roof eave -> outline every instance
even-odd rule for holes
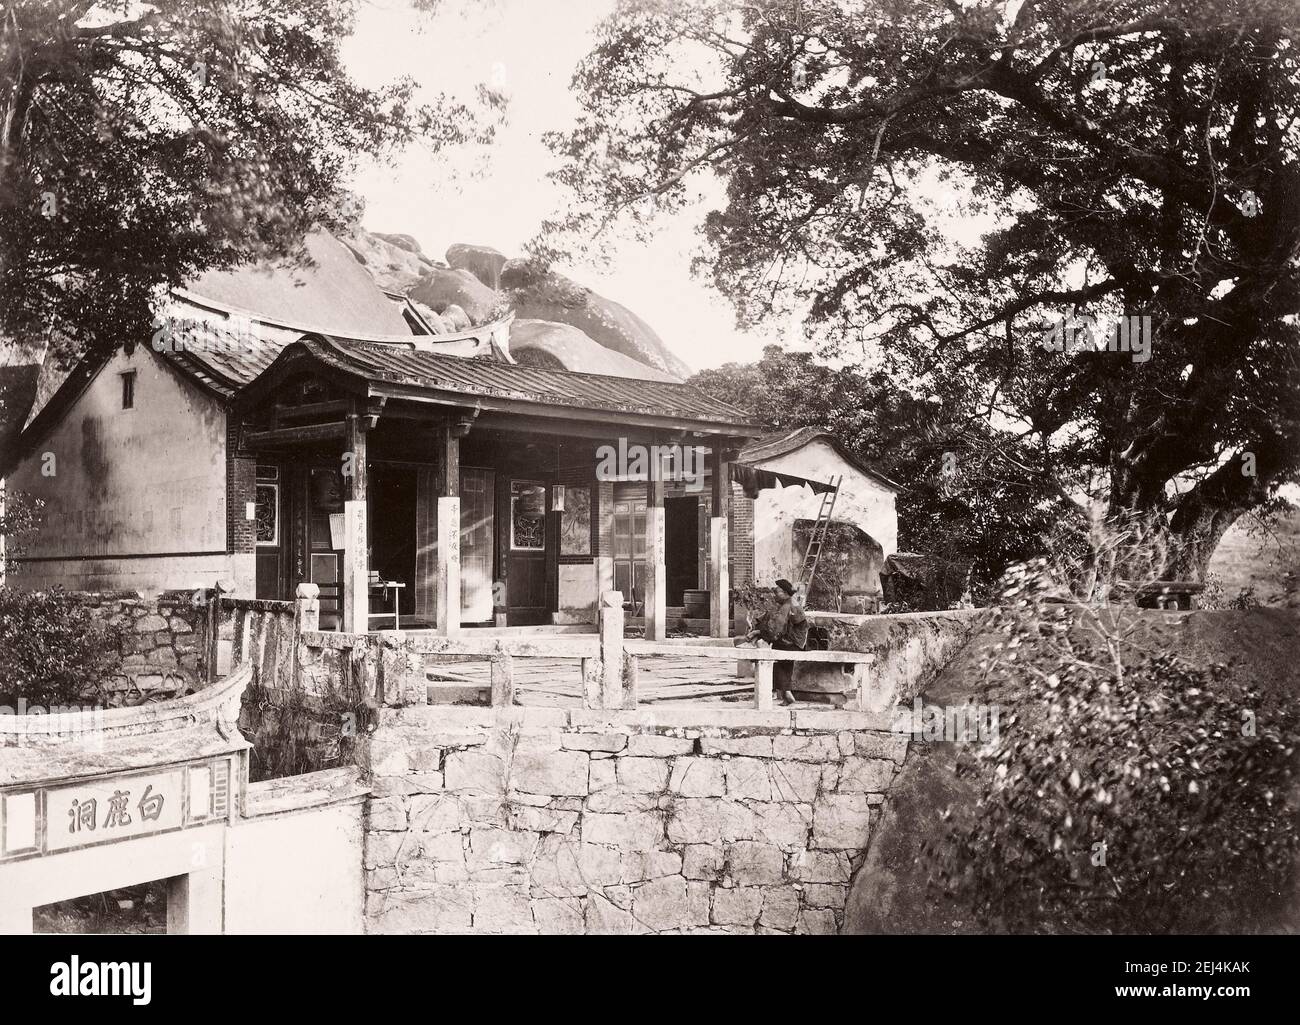
[[[372,396],[440,406],[478,409],[485,412],[510,413],[551,419],[607,422],[611,416],[617,416],[621,422],[637,426],[668,430],[685,430],[693,433],[732,437],[759,437],[762,432],[760,427],[751,424],[686,417],[665,416],[638,410],[571,406],[537,401],[524,396],[495,395],[370,379],[369,388]]]

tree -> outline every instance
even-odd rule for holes
[[[574,191],[571,211],[546,226],[546,248],[561,252],[613,225],[649,232],[658,213],[692,203],[710,180],[723,185],[725,198],[706,216],[700,265],[737,305],[741,321],[803,306],[824,344],[839,356],[880,351],[891,374],[925,391],[954,376],[976,387],[986,422],[1015,432],[1059,478],[1107,500],[1111,516],[1158,514],[1172,537],[1166,576],[1200,579],[1224,530],[1300,474],[1300,262],[1300,58],[1295,47],[1300,10],[1291,0],[1025,0],[1021,3],[881,0],[868,15],[846,0],[625,0],[607,21],[574,79],[585,111],[574,130],[549,140],[567,159],[558,177]],[[1095,318],[1093,347],[1080,349],[1083,317]],[[958,227],[984,224],[978,244],[963,244]]]
[[[929,397],[914,395],[881,370],[868,374],[851,367],[829,368],[809,355],[769,345],[758,364],[730,364],[696,374],[688,382],[744,410],[773,431],[809,426],[827,429],[859,459],[902,487],[897,499],[900,550],[927,553],[970,564],[975,595],[982,599],[1009,564],[1042,554],[1062,520],[1074,517],[1076,509],[1056,478],[1044,468],[1039,453],[1009,433],[990,426],[981,415],[971,382],[955,377],[936,381]]]
[[[151,305],[159,286],[177,286],[203,270],[295,254],[309,227],[334,224],[344,206],[346,177],[358,156],[380,156],[417,139],[435,147],[464,140],[480,124],[479,111],[442,98],[434,106],[416,105],[410,80],[371,90],[352,82],[340,62],[339,43],[350,31],[356,0],[154,0],[146,5],[119,0],[10,0],[0,16],[0,333],[28,341],[46,338],[64,367],[92,346],[109,347],[150,336]]]

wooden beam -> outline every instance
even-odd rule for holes
[[[342,417],[351,411],[350,401],[346,399],[335,399],[324,401],[289,405],[285,404],[276,404],[274,408],[274,414],[279,420],[292,419],[317,419],[323,416],[335,416]]]
[[[726,458],[729,453],[722,445],[714,444],[710,451],[709,459],[711,478],[712,516],[726,516],[730,497],[732,492],[730,477],[730,461]]]
[[[435,478],[436,496],[441,497],[455,497],[459,495],[460,472],[460,436],[453,418],[449,417],[435,427],[435,453],[436,465]]]
[[[340,439],[346,437],[346,424],[341,420],[337,422],[251,432],[244,435],[243,442],[247,449],[255,449],[301,445],[327,440]]]
[[[369,628],[369,591],[367,473],[367,437],[368,421],[361,402],[354,399],[351,412],[346,419],[346,447],[342,454],[342,474],[344,487],[345,544],[343,558],[343,625],[346,632],[367,632]]]
[[[648,641],[662,641],[666,639],[666,584],[665,551],[664,469],[662,452],[659,466],[652,467],[651,480],[648,485],[648,496],[646,514],[646,568],[644,594],[645,637]]]
[[[345,501],[364,501],[367,496],[367,476],[366,471],[368,418],[362,414],[354,412],[347,417],[347,447],[343,455],[343,475],[345,487]]]

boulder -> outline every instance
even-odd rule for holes
[[[455,270],[431,267],[408,294],[411,299],[424,303],[438,313],[443,314],[452,306],[457,306],[468,316],[473,324],[481,324],[489,321],[498,300],[498,294],[480,281],[469,271],[462,269]]]
[[[500,289],[502,271],[507,261],[505,255],[490,247],[459,243],[455,243],[446,250],[446,262],[451,268],[467,270],[486,286],[494,290]]]
[[[565,323],[528,319],[515,319],[510,328],[510,354],[519,362],[526,365],[647,380],[675,381],[679,380],[668,373],[598,344],[579,329]]]
[[[646,322],[622,305],[578,285],[563,275],[553,271],[542,273],[535,264],[524,261],[509,261],[503,270],[501,280],[518,317],[567,324],[580,330],[599,345],[662,371],[680,380],[690,375],[689,367],[669,351],[664,342]]]
[[[366,267],[379,287],[389,292],[406,293],[427,273],[440,265],[421,251],[419,244],[410,235],[371,233],[357,227],[351,234],[339,237],[355,258]]]
[[[416,239],[411,235],[402,233],[385,233],[376,232],[370,233],[373,238],[383,241],[413,254],[423,256],[422,248]]]

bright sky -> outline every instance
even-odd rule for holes
[[[371,231],[408,233],[416,238],[429,256],[441,259],[452,242],[488,244],[512,258],[563,200],[562,190],[544,177],[555,162],[541,140],[543,132],[570,127],[579,110],[568,86],[574,67],[590,48],[592,28],[613,7],[613,0],[445,0],[445,9],[434,17],[417,13],[403,0],[374,0],[362,6],[355,36],[345,44],[345,57],[355,77],[365,85],[377,85],[402,75],[410,75],[431,98],[441,91],[468,97],[476,83],[502,84],[509,97],[508,123],[491,147],[435,156],[422,149],[407,152],[392,166],[367,166],[354,184],[368,204],[363,224]],[[696,369],[728,362],[757,360],[765,343],[792,340],[786,324],[766,335],[739,333],[730,305],[710,286],[691,277],[689,267],[699,217],[683,216],[666,225],[649,247],[624,243],[609,269],[569,268],[579,282],[627,306],[654,327],[674,352]]]

